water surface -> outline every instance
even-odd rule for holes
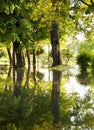
[[[9,67],[4,66],[2,67],[4,68],[0,67],[0,130],[54,130],[93,130],[94,128],[94,97],[93,76],[90,75],[92,74],[84,73],[80,73],[79,68],[76,66],[70,66],[64,69],[63,71],[53,70],[46,68],[41,68],[37,71],[37,75],[34,77],[32,70],[30,68],[24,69],[22,68],[13,70],[13,69]]]

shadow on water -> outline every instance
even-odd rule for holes
[[[68,73],[68,77],[67,78],[67,73],[65,71],[63,72],[55,70],[52,71],[52,81],[47,82],[43,79],[43,75],[45,75],[45,74],[38,72],[36,76],[36,80],[37,82],[36,87],[33,80],[33,75],[29,66],[28,69],[19,68],[13,69],[13,71],[11,67],[7,73],[8,74],[4,74],[5,70],[4,69],[3,75],[3,77],[1,73],[0,78],[0,130],[53,130],[89,130],[87,129],[93,130],[94,128],[94,93],[93,89],[89,89],[82,98],[77,92],[70,92],[69,94],[64,86],[65,83],[68,82],[69,78],[73,76]],[[78,75],[79,81],[83,84],[82,80],[83,81],[87,73],[83,74],[81,79],[81,72],[79,76]],[[48,77],[49,79],[49,74]]]

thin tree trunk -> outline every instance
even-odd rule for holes
[[[33,76],[34,82],[36,85],[36,53],[34,48],[33,50]]]
[[[28,66],[32,65],[31,64],[30,58],[30,54],[29,50],[26,50],[27,58],[28,62]]]
[[[27,74],[25,86],[26,87],[28,88],[29,87],[29,83],[30,73],[30,66],[28,66]]]
[[[6,81],[7,80],[8,82],[9,78],[11,78],[11,74],[12,70],[11,72],[12,68],[10,65],[8,73]],[[9,90],[10,91],[11,91],[11,87],[13,87],[9,85],[5,85],[5,90],[6,92],[8,88]]]
[[[13,43],[13,44],[13,69],[14,69],[16,65],[15,54],[16,56],[15,52],[16,54],[15,43]]]
[[[7,48],[8,56],[9,56],[10,66],[14,65],[13,64],[13,61],[11,53],[10,48]]]

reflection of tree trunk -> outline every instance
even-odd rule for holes
[[[17,68],[16,70],[14,67],[13,72],[13,78],[14,92],[14,96],[18,96],[20,93],[20,88],[22,85],[24,74],[24,69]]]
[[[22,69],[19,68],[15,71],[17,71],[17,81],[16,82],[17,86],[22,86],[23,79],[24,75],[24,69],[20,68]]]
[[[34,49],[33,51],[33,78],[35,85],[36,83],[36,53]]]
[[[12,68],[10,67],[9,66],[8,77],[11,78],[11,76]]]
[[[7,80],[9,80],[10,77],[11,79],[11,74],[12,70],[11,72],[12,68],[10,67],[9,66],[8,77],[7,75]],[[10,86],[6,85],[5,88],[5,92],[9,87],[10,92],[11,90],[11,86],[9,85]],[[9,81],[7,81],[7,82],[8,82]]]
[[[28,62],[28,66],[30,66],[31,62],[30,61],[30,54],[29,50],[26,50],[27,58]]]
[[[17,63],[17,67],[24,67],[25,65],[25,61],[24,57],[23,52],[17,52],[16,55]]]
[[[10,66],[12,66],[13,62],[12,56],[11,53],[10,48],[7,48],[7,50],[10,62]]]
[[[58,28],[58,23],[55,22],[55,20],[52,24],[51,37],[52,53],[53,61],[53,66],[61,65],[60,51],[59,39]]]
[[[30,66],[28,66],[28,68],[26,80],[25,86],[28,87],[29,87],[29,83],[30,73]]]
[[[15,43],[13,43],[13,68],[16,66],[15,55],[16,51],[15,47]],[[15,69],[13,69],[13,70],[14,70]]]
[[[19,48],[20,43],[16,41],[13,43],[13,65],[17,67],[24,67],[25,66],[25,59],[22,50],[19,51],[18,48]],[[16,60],[15,60],[15,57],[16,57]],[[15,56],[16,55],[16,56]]]
[[[13,68],[9,67],[8,77],[11,78],[11,75],[12,69]],[[10,84],[9,89],[11,92],[12,87]]]
[[[54,70],[53,71],[53,78],[52,91],[52,110],[54,117],[54,123],[57,124],[60,122],[60,116],[59,103],[59,96],[60,90],[61,76],[62,72]]]

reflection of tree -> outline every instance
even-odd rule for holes
[[[30,66],[28,66],[27,75],[26,80],[25,87],[29,87],[29,83],[30,75]]]
[[[13,80],[14,94],[16,96],[18,96],[20,91],[20,87],[22,86],[22,83],[24,75],[24,69],[22,68],[17,68],[15,69],[14,67],[13,72]]]
[[[72,122],[73,125],[78,128],[80,127],[80,129],[87,129],[85,128],[92,129],[93,130],[94,128],[94,104],[93,106],[94,100],[94,96],[92,92],[90,91],[89,90],[87,94],[85,94],[84,98],[81,99],[79,96],[76,96],[75,101],[75,107],[74,105],[72,112],[71,110],[71,115],[74,119]]]
[[[94,98],[93,91],[89,91],[85,96],[83,99],[76,94],[78,93],[68,95],[68,94],[63,86],[60,89],[61,72],[55,71],[54,70],[53,75],[54,75],[53,80],[54,81],[52,85],[52,103],[53,115],[52,116],[51,105],[51,84],[44,84],[41,80],[41,84],[37,84],[37,87],[31,86],[27,88],[28,87],[23,87],[17,86],[20,88],[19,91],[19,96],[13,96],[13,94],[10,90],[4,91],[0,91],[0,129],[3,130],[30,130],[45,130],[57,130],[64,129],[69,130],[73,128],[79,130],[79,128],[85,130],[88,128],[93,130],[94,122]],[[53,126],[53,116],[54,114],[54,123],[59,124],[59,122],[62,124],[58,125],[60,126],[56,125]],[[17,78],[16,80],[16,86],[17,84]],[[22,78],[21,81],[22,83]]]
[[[59,100],[60,96],[59,98],[60,90],[61,76],[62,72],[60,71],[53,70],[53,77],[52,90],[52,110],[54,117],[54,123],[59,123],[60,121],[60,117],[59,104]]]
[[[31,110],[32,96],[33,90],[22,88],[20,89],[20,93],[19,97],[17,97],[13,96],[13,95],[10,91],[6,91],[2,93],[0,93],[0,106],[2,103],[2,106],[0,108],[0,128],[6,128],[8,129],[6,130],[10,130],[11,127],[11,130],[15,130],[10,126],[14,126],[18,128],[22,127],[22,129],[27,122],[28,122],[28,118],[31,113],[32,109]],[[3,129],[5,130],[7,129]]]
[[[15,129],[19,129],[21,128],[23,130],[29,130],[29,129],[33,130],[32,127],[36,124],[43,124],[43,122],[50,122],[51,120],[51,108],[50,103],[51,105],[50,98],[50,94],[49,92],[47,93],[48,90],[41,90],[41,88],[22,88],[21,86],[20,91],[20,93],[18,97],[13,96],[13,94],[9,91],[3,92],[5,93],[0,93],[0,106],[2,103],[2,106],[0,108],[0,128],[3,128],[3,130],[9,130],[11,127],[11,130],[15,130],[10,126],[15,126]]]
[[[9,69],[6,81],[7,82],[9,83],[9,81],[11,78],[11,74],[12,68],[10,66]],[[5,87],[5,91],[6,89],[7,91],[8,87],[11,92],[11,84],[6,84]]]
[[[77,74],[78,82],[79,80],[80,84],[87,85],[90,83],[90,79],[89,74],[87,71],[86,69],[86,71],[82,70],[81,70],[79,74],[78,76]]]
[[[94,86],[94,70],[89,68],[88,71],[86,70],[81,69],[79,75],[78,73],[77,78],[80,84],[85,85],[87,85]]]

